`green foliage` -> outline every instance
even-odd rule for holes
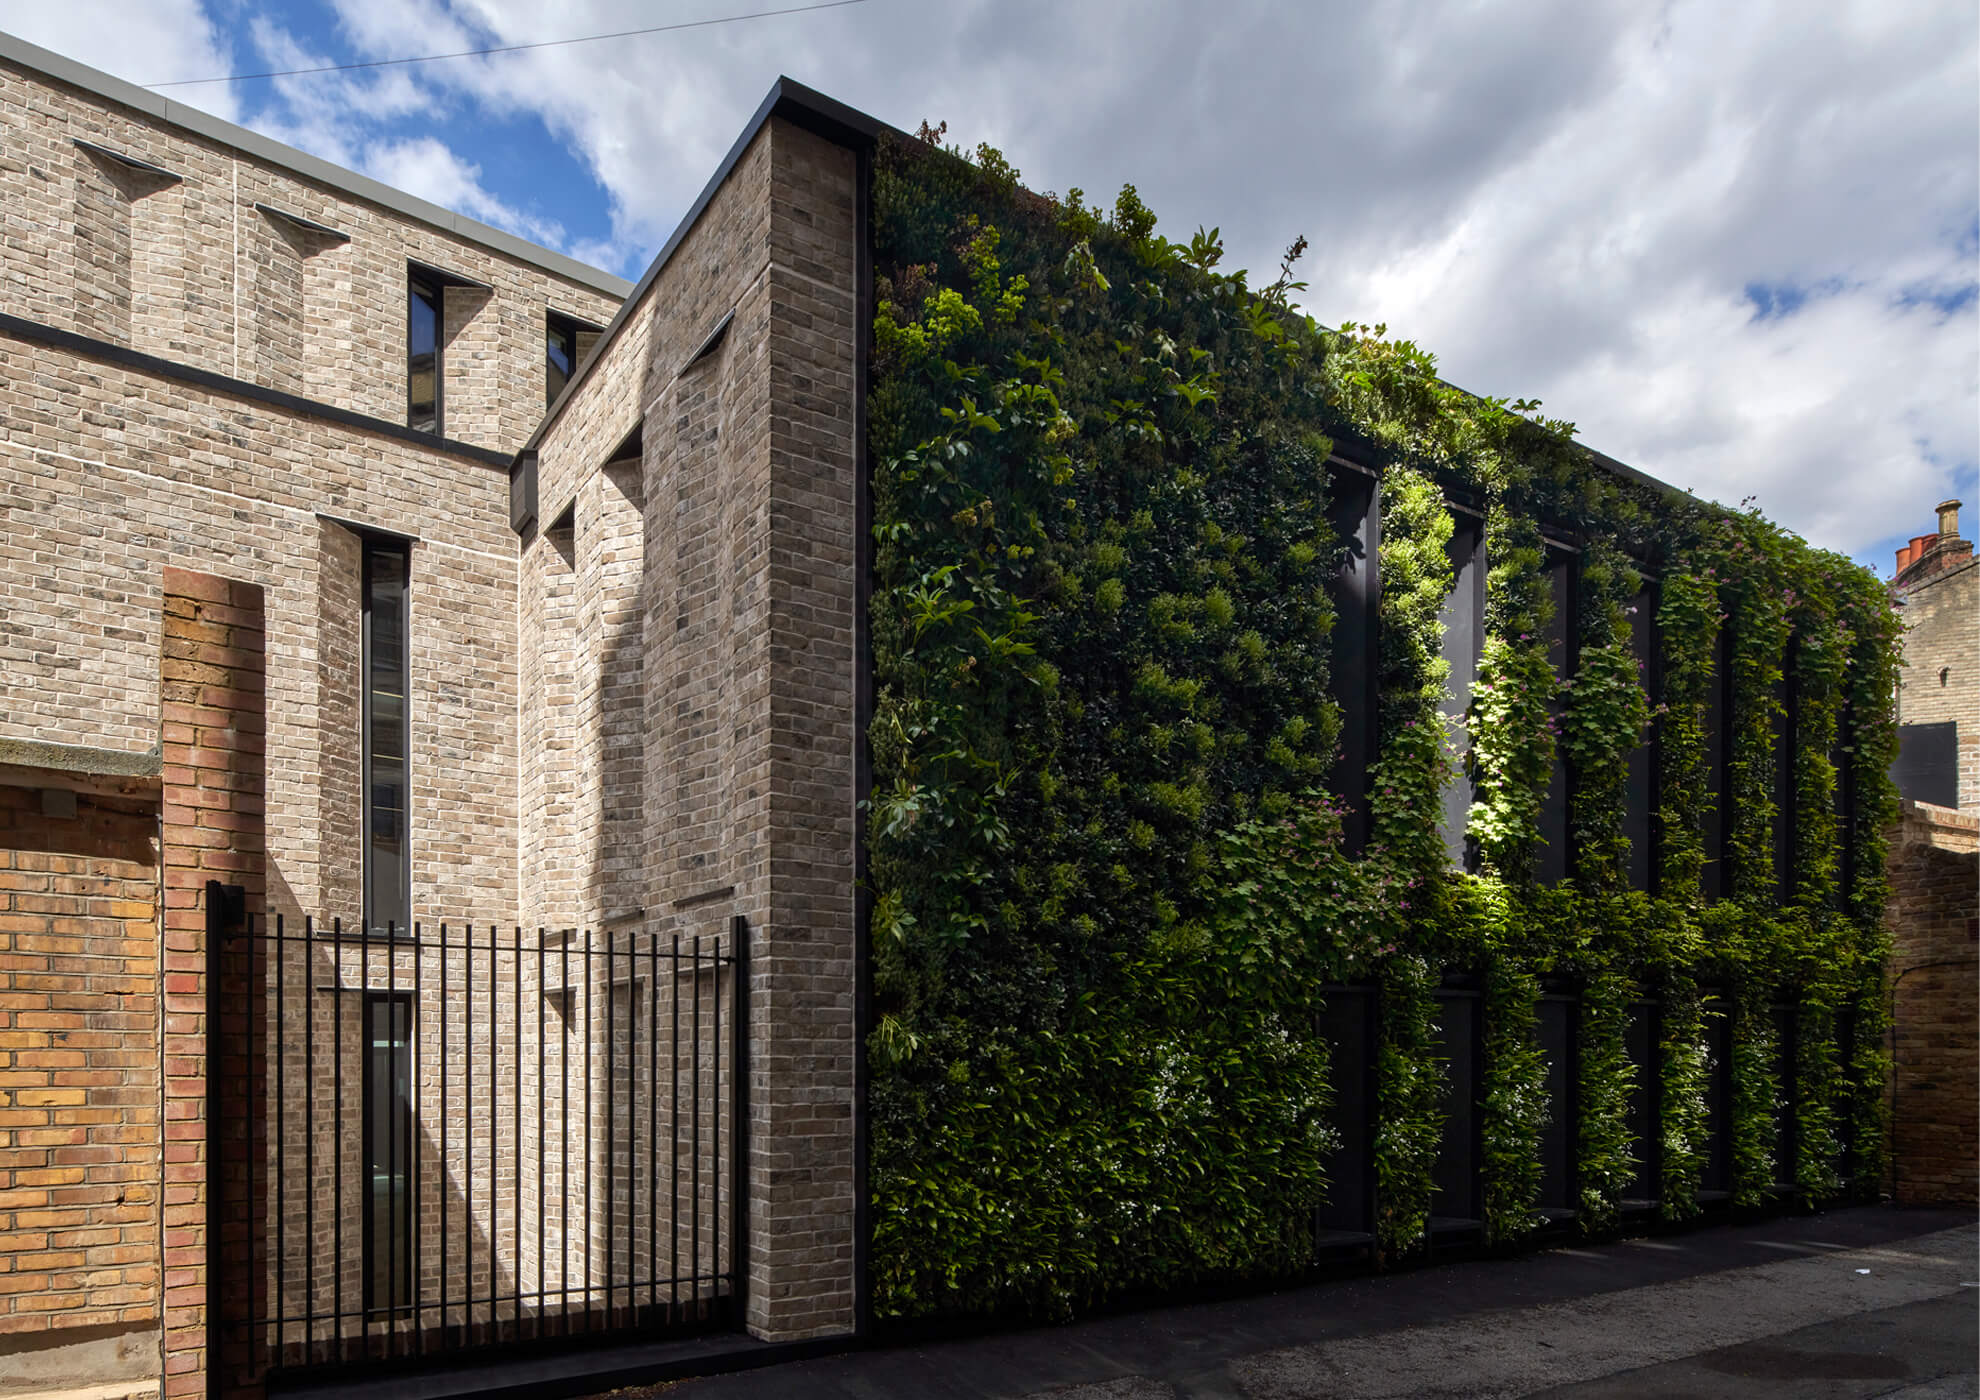
[[[1131,187],[1110,210],[1030,195],[994,150],[967,160],[923,142],[883,142],[874,168],[875,306],[868,413],[874,525],[872,795],[867,811],[876,1021],[870,1040],[875,1303],[882,1317],[1007,1310],[1061,1316],[1122,1289],[1287,1274],[1305,1265],[1335,1143],[1328,1054],[1316,1030],[1327,984],[1364,981],[1380,988],[1375,1158],[1381,1251],[1393,1259],[1423,1242],[1443,1116],[1436,987],[1452,971],[1483,980],[1485,1225],[1495,1243],[1534,1229],[1547,1094],[1533,1026],[1543,978],[1580,984],[1577,1168],[1583,1229],[1609,1228],[1636,1160],[1624,1031],[1638,995],[1660,998],[1662,1210],[1676,1220],[1697,1209],[1709,1074],[1701,986],[1723,988],[1734,1004],[1735,1187],[1750,1202],[1774,1182],[1773,1108],[1783,1089],[1771,1007],[1796,1005],[1797,1183],[1812,1194],[1874,1182],[1880,1161],[1882,827],[1888,815],[1895,625],[1875,580],[1749,516],[1667,496],[1604,471],[1532,403],[1478,399],[1443,383],[1429,354],[1374,327],[1321,328],[1288,305],[1297,243],[1268,288],[1223,272],[1217,231],[1170,243]],[[1326,780],[1337,749],[1328,583],[1347,548],[1329,523],[1330,455],[1347,438],[1382,465],[1377,731],[1366,850],[1350,855]],[[1453,489],[1486,508],[1489,570],[1481,678],[1456,718],[1442,654]],[[1541,520],[1583,540],[1574,676],[1556,680]],[[1655,894],[1627,889],[1626,772],[1653,724],[1658,742]],[[1559,750],[1570,770],[1571,881],[1537,885],[1541,803]],[[1794,674],[1792,804],[1801,839],[1785,889],[1772,862],[1787,664]],[[1654,714],[1632,648],[1638,559],[1654,565],[1662,694]],[[1439,823],[1445,791],[1468,780],[1478,874],[1453,871]],[[1715,808],[1727,813],[1732,895],[1704,902],[1705,827]],[[1708,697],[1731,682],[1729,790],[1717,793],[1705,729]]]

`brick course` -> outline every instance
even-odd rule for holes
[[[1906,801],[1901,825],[1892,833],[1890,924],[1892,935],[1894,1121],[1892,1143],[1893,1190],[1900,1203],[1976,1202],[1976,1159],[1980,1151],[1980,975],[1980,816]]]
[[[546,313],[552,309],[603,325],[617,309],[616,297],[306,178],[248,153],[0,61],[0,311],[395,422],[406,419],[407,260],[420,260],[490,287],[453,286],[445,291],[444,431],[454,439],[509,451],[519,447],[543,414]],[[181,175],[179,182],[158,179],[73,144],[79,138]],[[346,235],[347,241],[316,233],[265,209],[299,216]]]
[[[235,1279],[296,1276],[323,1254],[299,1214],[358,1219],[355,1105],[286,1097],[266,1130],[344,1168],[345,1197],[301,1176],[247,1197],[248,1136],[209,1139],[204,881],[247,883],[255,910],[356,920],[361,902],[360,587],[364,528],[410,537],[411,821],[415,917],[596,929],[621,954],[699,940],[726,947],[737,915],[751,929],[747,1324],[767,1339],[842,1333],[853,1326],[853,912],[857,163],[846,148],[777,118],[758,132],[612,345],[540,442],[541,520],[519,542],[507,526],[507,474],[454,444],[413,441],[122,363],[112,354],[0,331],[0,736],[144,753],[163,745],[162,1122],[162,1283],[168,1395],[206,1386],[205,1249],[225,1252]],[[541,419],[545,306],[603,324],[615,307],[595,290],[5,61],[0,65],[0,312],[386,420],[403,422],[405,263],[416,258],[491,284],[446,293],[445,430],[450,439],[515,448]],[[416,965],[501,980],[501,1066],[460,1102],[423,1059],[414,1090],[422,1221],[441,1200],[477,1240],[472,1282],[504,1293],[570,1284],[578,1299],[665,1259],[566,1266],[563,1245],[600,1244],[603,1225],[574,1204],[612,1186],[598,1122],[578,1123],[576,1092],[671,1074],[676,1046],[638,1068],[598,1022],[634,1009],[612,966],[564,977],[509,953],[379,952],[325,940],[276,963],[292,994],[276,1024],[268,987],[224,968],[225,1005],[254,1050],[221,1077],[250,1095],[217,1117],[235,1125],[280,1082],[301,1084],[300,1031],[325,1029],[339,1064],[362,1042],[353,995]],[[414,1010],[415,1040],[464,1035],[467,1015],[428,983]],[[688,989],[736,1004],[726,973],[646,988],[644,1016],[667,1018]],[[362,1258],[351,1240],[340,1277],[316,1271],[311,1305],[350,1305]],[[734,1123],[705,1119],[709,1177],[735,1168]],[[677,1214],[713,1234],[715,1201],[706,1197],[646,1214],[663,1231]],[[500,1122],[505,1160],[463,1160],[463,1138]],[[78,136],[182,175],[165,181],[74,146]],[[243,1333],[212,1388],[228,1389],[254,1369]],[[523,1079],[526,1052],[572,1097],[551,1102]],[[520,1165],[549,1140],[571,1148],[540,1180]],[[648,1144],[667,1133],[649,1104],[624,1120]],[[207,1189],[219,1181],[230,1216],[206,1238]],[[725,315],[729,332],[687,364]],[[281,211],[351,235],[312,232]],[[429,1248],[419,1278],[441,1281]],[[710,1104],[734,1090],[707,1078]]]
[[[1906,724],[1953,722],[1957,725],[1958,805],[1964,811],[1980,810],[1980,562],[1970,557],[1910,584],[1904,596],[1904,665],[1899,690],[1899,719]]]
[[[74,817],[45,817],[40,791],[0,785],[0,1355],[12,1334],[154,1322],[158,1314],[158,813],[155,801],[76,793]]]
[[[209,1023],[208,984],[218,952],[207,942],[207,882],[244,886],[251,917],[266,909],[267,864],[262,845],[266,764],[265,614],[263,589],[252,584],[168,566],[163,572],[160,694],[173,719],[164,727],[161,819],[163,886],[163,1137],[164,1397],[219,1394],[253,1369],[243,1337],[217,1366],[208,1353],[208,1274],[218,1261],[232,1282],[246,1278],[257,1236],[244,1191],[252,1142],[240,1100],[218,1095],[209,1115],[209,1090],[238,1078],[242,1065],[208,1059],[223,1030]],[[224,974],[231,1036],[243,1032],[250,1007],[245,978],[229,967]],[[218,1240],[208,1231],[214,1191],[225,1191]]]

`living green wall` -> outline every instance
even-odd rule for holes
[[[1755,1205],[1774,1179],[1775,1001],[1797,1003],[1799,1134],[1793,1177],[1811,1199],[1871,1186],[1880,1170],[1882,867],[1896,626],[1877,580],[1747,512],[1729,512],[1603,468],[1532,404],[1476,399],[1438,381],[1430,356],[1373,328],[1325,329],[1289,308],[1290,268],[1262,291],[1220,271],[1217,233],[1166,241],[1130,186],[1109,212],[1028,193],[994,150],[969,161],[922,141],[893,139],[876,152],[873,182],[875,292],[869,415],[874,526],[872,783],[867,815],[875,1024],[869,1039],[874,1304],[881,1318],[1006,1310],[1058,1315],[1122,1290],[1288,1274],[1308,1264],[1331,1138],[1328,1051],[1315,1026],[1324,983],[1380,986],[1378,1174],[1384,1259],[1422,1247],[1439,1129],[1433,993],[1447,971],[1479,978],[1486,1020],[1483,1146],[1487,1238],[1508,1245],[1535,1230],[1544,1069],[1531,1033],[1545,978],[1580,987],[1577,1172],[1583,1230],[1610,1229],[1632,1168],[1624,1026],[1632,999],[1661,997],[1662,1213],[1694,1214],[1705,1139],[1705,987],[1733,1016],[1734,1198]],[[1342,555],[1327,508],[1336,447],[1382,470],[1379,726],[1367,849],[1350,857],[1327,783],[1341,723],[1330,685],[1331,577]],[[1439,655],[1453,492],[1485,508],[1489,561],[1483,659],[1459,775]],[[1555,683],[1541,523],[1583,541],[1576,673]],[[1627,888],[1623,772],[1655,728],[1655,897]],[[1541,802],[1558,747],[1571,765],[1573,876],[1551,887],[1534,880]],[[1772,857],[1786,664],[1794,668],[1794,876],[1783,892]],[[1630,648],[1638,560],[1657,572],[1663,685],[1653,707]],[[1705,725],[1723,631],[1732,683],[1728,793],[1711,792]],[[1437,824],[1444,785],[1470,781],[1477,873],[1452,872]],[[1727,816],[1730,894],[1701,898],[1705,815],[1716,800]]]

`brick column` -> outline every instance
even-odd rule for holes
[[[1980,1190],[1980,1115],[1975,1115],[1980,1076],[1976,1071],[1976,1047],[1980,1047],[1980,987],[1980,896],[1976,896],[1976,874],[1980,872],[1980,813],[1958,811],[1906,800],[1900,825],[1889,832],[1891,897],[1886,915],[1892,936],[1891,1187],[1900,1205],[1972,1204]]]
[[[230,1345],[224,1367],[208,1356],[210,1255],[215,1244],[225,1247],[227,1261],[252,1258],[249,1208],[238,1192],[228,1192],[223,1240],[208,1239],[210,1192],[222,1183],[221,1172],[240,1173],[253,1140],[242,1120],[229,1114],[218,1138],[209,1134],[208,1018],[207,881],[246,887],[249,913],[264,909],[265,610],[260,586],[169,567],[164,571],[161,676],[163,939],[164,1249],[164,1397],[235,1393],[254,1360]],[[226,1277],[245,1287],[249,1274],[236,1262]],[[212,1155],[216,1142],[224,1142],[221,1170],[216,1172]]]

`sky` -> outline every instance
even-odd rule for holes
[[[829,9],[447,62],[160,88],[161,93],[633,279],[675,227],[777,75],[788,75],[901,128],[946,120],[949,142],[996,145],[1041,192],[1079,187],[1100,204],[1132,181],[1173,239],[1218,226],[1232,265],[1269,280],[1286,245],[1305,235],[1303,307],[1323,323],[1378,323],[1436,353],[1446,379],[1485,395],[1538,398],[1591,445],[1664,480],[1734,506],[1745,501],[1813,541],[1889,573],[1897,545],[1936,528],[1933,506],[1954,495],[1969,539],[1980,525],[1980,7],[1943,0],[1634,0],[1387,0],[1380,4],[1331,0],[863,0]],[[480,49],[784,9],[810,0],[0,0],[0,29],[141,85]]]

